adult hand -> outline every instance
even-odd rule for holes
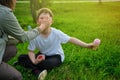
[[[47,29],[47,28],[51,26],[52,22],[52,17],[46,16],[40,21],[40,26],[39,27],[41,31],[41,32]]]

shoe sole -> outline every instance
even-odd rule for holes
[[[43,70],[40,74],[39,73],[38,80],[44,80],[47,74],[47,70]]]

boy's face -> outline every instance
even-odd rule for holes
[[[40,14],[38,19],[37,22],[38,25],[45,24],[47,24],[49,27],[52,23],[52,17],[50,17],[49,13],[44,13]]]

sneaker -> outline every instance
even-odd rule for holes
[[[47,70],[43,70],[40,74],[39,73],[38,80],[44,80],[47,74]]]

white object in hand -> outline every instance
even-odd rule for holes
[[[94,41],[94,45],[96,45],[96,46],[100,44],[100,39],[95,39]]]
[[[95,39],[93,43],[94,45],[93,50],[96,50],[100,44],[101,40],[100,42],[100,39]]]

